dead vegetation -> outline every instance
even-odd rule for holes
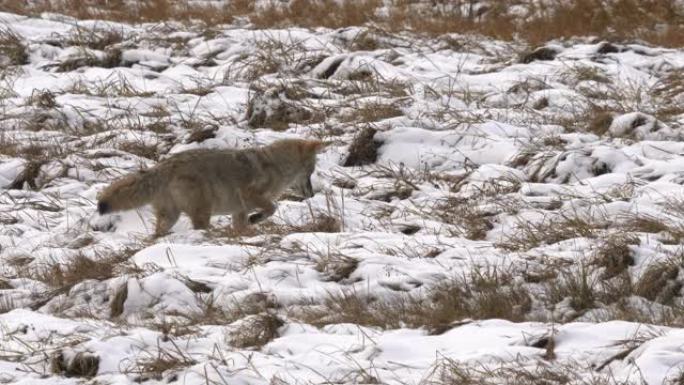
[[[325,281],[329,281],[340,282],[348,280],[353,272],[356,270],[359,264],[359,260],[355,258],[349,257],[333,251],[329,251],[328,253],[318,256],[315,266],[315,270],[319,272]]]
[[[57,296],[68,293],[72,288],[81,283],[88,280],[104,281],[126,273],[134,273],[139,271],[137,267],[129,264],[128,259],[138,250],[134,249],[123,249],[118,251],[110,251],[98,253],[95,257],[87,256],[79,252],[65,261],[53,261],[43,264],[36,264],[29,266],[16,266],[17,277],[32,279],[41,282],[50,289],[36,298],[30,308],[38,309]],[[112,301],[112,313],[115,317],[122,312],[126,293],[117,293],[115,297],[121,299]],[[79,246],[83,247],[92,242],[92,238],[85,237]]]
[[[142,382],[152,380],[164,380],[166,375],[168,379],[172,379],[175,372],[197,363],[176,344],[172,342],[171,347],[167,348],[160,345],[153,347],[142,348],[134,360],[126,360],[121,363],[123,373],[135,376],[135,382]]]
[[[300,316],[306,321],[315,325],[323,325],[333,323],[349,323],[386,328],[413,327],[425,327],[433,334],[440,334],[462,321],[472,319],[500,318],[515,321],[523,321],[532,304],[529,292],[514,279],[510,272],[499,266],[474,267],[468,272],[427,289],[422,295],[418,295],[403,293],[383,299],[351,289],[329,294],[322,307],[314,307],[303,312]]]
[[[504,249],[513,251],[522,250],[528,250],[543,245],[551,245],[566,240],[583,237],[586,238],[596,238],[600,231],[606,228],[605,224],[590,220],[579,215],[565,214],[566,215],[550,216],[537,221],[529,220],[518,220],[515,230],[510,234],[505,236],[505,240],[499,243],[498,246]]]
[[[464,385],[567,385],[579,383],[586,385],[615,385],[624,383],[611,373],[603,373],[586,368],[578,362],[568,362],[560,364],[552,364],[547,360],[541,359],[529,360],[515,360],[509,363],[482,363],[474,364],[467,362],[462,362],[445,357],[439,360],[430,373],[429,383],[441,385],[459,384]]]
[[[485,239],[487,232],[493,228],[490,217],[492,216],[484,212],[471,200],[463,198],[451,197],[438,203],[435,207],[430,209],[429,212],[435,213],[438,218],[445,223],[457,226],[457,230],[454,231],[454,235],[463,237],[473,240],[481,240]]]
[[[10,29],[8,28],[0,27],[0,65],[4,66],[17,65],[23,65],[28,63],[28,52],[20,36]]]
[[[232,1],[222,5],[180,2],[171,0],[153,0],[130,6],[126,1],[116,0],[102,4],[93,0],[83,1],[74,0],[21,2],[1,0],[0,10],[37,16],[40,12],[59,12],[82,19],[105,19],[133,23],[175,20],[182,22],[199,21],[209,28],[245,17],[257,28],[314,27],[339,28],[372,24],[390,32],[411,31],[436,36],[451,33],[473,33],[509,40],[516,36],[536,46],[552,39],[591,35],[610,41],[646,41],[657,45],[673,47],[681,46],[684,39],[683,17],[676,0],[657,1],[653,0],[575,0],[553,4],[529,2],[522,7],[523,15],[511,13],[505,4],[494,2],[485,7],[473,7],[467,0],[453,3],[438,3],[419,0],[391,2],[385,12],[377,12],[383,3],[377,0],[365,0],[358,2],[339,2],[332,0],[294,0],[286,3],[274,1],[258,8],[250,1]]]
[[[79,377],[92,378],[97,374],[99,366],[100,359],[98,356],[84,352],[79,352],[74,354],[70,357],[67,357],[62,351],[58,351],[51,357],[51,369],[52,373],[62,375],[66,377]]]
[[[380,141],[375,139],[375,137],[377,130],[371,126],[365,126],[356,134],[348,150],[348,154],[343,165],[345,167],[358,166],[362,166],[374,163],[377,159],[379,147],[383,144]]]
[[[343,122],[368,123],[378,122],[382,120],[400,116],[403,116],[403,112],[397,102],[370,102],[368,103],[364,103],[357,107],[352,107],[348,113],[342,115],[339,119]]]
[[[245,317],[237,328],[230,333],[230,344],[238,348],[254,348],[258,349],[278,336],[278,329],[284,325],[284,321],[276,315],[271,313],[266,313]]]

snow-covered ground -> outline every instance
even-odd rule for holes
[[[590,38],[550,43],[543,49],[478,37],[450,35],[435,40],[362,28],[307,30],[193,29],[171,23],[135,26],[99,21],[79,21],[51,13],[35,18],[0,13],[0,340],[0,383],[23,384],[128,383],[233,384],[385,383],[390,384],[533,384],[682,383],[684,367],[683,296],[684,182],[684,50],[602,42]],[[210,231],[194,231],[184,216],[167,237],[151,239],[154,219],[150,208],[98,217],[94,197],[109,182],[176,152],[194,148],[250,147],[286,137],[317,138],[331,143],[318,159],[313,199],[282,199],[275,216],[242,237],[230,232],[230,216],[213,216]]]

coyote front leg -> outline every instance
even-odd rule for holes
[[[250,224],[255,224],[260,222],[264,220],[274,214],[276,210],[276,205],[271,201],[260,194],[247,192],[242,194],[246,202],[249,206],[254,207],[261,209],[259,212],[249,215],[248,220]]]

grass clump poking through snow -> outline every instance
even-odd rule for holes
[[[230,334],[230,344],[238,348],[254,348],[258,349],[278,336],[278,329],[285,325],[284,321],[276,315],[271,313],[264,313],[246,317],[239,324]]]
[[[378,150],[382,144],[381,142],[375,139],[375,137],[377,130],[370,126],[366,126],[360,130],[354,138],[348,150],[348,154],[343,165],[344,167],[368,165],[373,163],[377,160]]]
[[[503,241],[498,246],[507,250],[528,250],[543,245],[551,245],[562,241],[581,237],[590,238],[596,238],[601,230],[605,228],[605,225],[573,214],[565,214],[567,215],[553,216],[544,218],[540,221],[529,221],[519,220],[511,234],[507,235]]]
[[[421,291],[422,294],[413,294],[401,293],[385,298],[378,298],[350,289],[330,294],[323,306],[305,311],[302,317],[308,322],[318,325],[341,323],[349,323],[386,328],[398,328],[402,327],[425,328],[433,334],[439,334],[449,329],[463,320],[497,318],[515,321],[523,321],[531,305],[531,297],[526,288],[514,280],[513,275],[499,267],[487,266],[473,269],[462,276],[454,278]]]
[[[0,27],[0,66],[21,65],[27,64],[28,60],[28,54],[25,46],[20,37],[15,32],[8,28]]]
[[[635,286],[635,294],[650,300],[663,304],[672,304],[674,298],[679,295],[684,283],[679,277],[682,264],[682,257],[673,257],[667,260],[651,263],[646,269]]]
[[[73,354],[69,357],[63,352],[59,350],[51,359],[51,371],[56,374],[62,375],[66,377],[81,377],[92,378],[97,374],[100,362],[100,358],[97,356],[83,352]]]
[[[163,380],[167,374],[169,379],[174,379],[174,373],[197,363],[176,344],[172,344],[172,348],[166,348],[159,346],[152,346],[142,347],[140,351],[135,359],[122,362],[122,372],[134,376],[135,382],[142,382],[150,380]]]

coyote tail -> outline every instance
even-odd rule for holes
[[[139,207],[151,202],[154,196],[162,187],[162,179],[156,171],[142,171],[132,174],[126,176],[113,182],[99,193],[97,207],[99,214],[103,214],[131,209]]]

